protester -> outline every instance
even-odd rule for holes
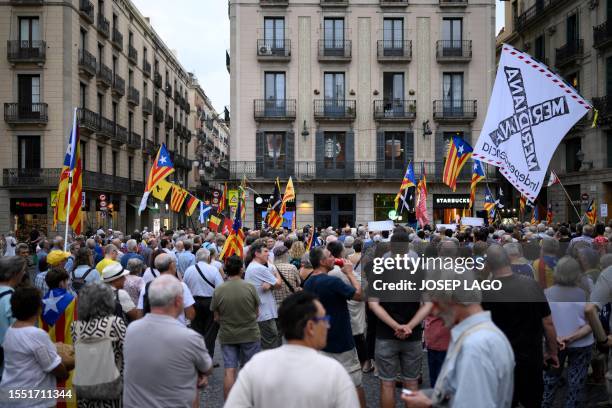
[[[184,309],[184,287],[176,277],[168,273],[164,273],[149,285],[148,297],[151,311],[143,318],[131,324],[127,330],[123,352],[125,365],[124,374],[123,407],[128,408],[138,408],[146,406],[150,408],[189,407],[199,398],[198,388],[204,385],[212,367],[212,361],[207,350],[202,336],[193,330],[187,328],[178,320]],[[165,257],[175,260],[168,255],[162,255],[156,266],[160,269],[160,264],[165,262]]]
[[[279,288],[273,289],[273,294],[278,308],[283,300],[290,295],[301,289],[300,286],[300,277],[297,268],[289,262],[289,251],[286,246],[278,246],[273,250],[274,254],[274,266],[278,272],[282,282]]]
[[[26,272],[27,263],[23,258],[16,256],[5,256],[0,259],[0,345],[2,345],[4,341],[5,335],[9,327],[14,321],[13,314],[11,308],[11,298],[15,289],[21,282]],[[0,346],[0,372],[3,366],[4,356],[4,349]]]
[[[128,261],[126,269],[129,271],[129,275],[126,276],[126,278],[123,289],[126,291],[134,303],[137,304],[139,295],[140,292],[145,285],[144,279],[140,276],[142,276],[145,265],[140,259],[134,258]]]
[[[225,405],[226,408],[249,407],[257,408],[280,407],[294,405],[300,405],[298,401],[304,401],[304,406],[324,408],[354,408],[359,404],[353,383],[343,367],[336,361],[317,352],[325,347],[327,334],[330,323],[330,319],[320,301],[313,295],[307,292],[299,292],[286,298],[279,308],[279,324],[287,343],[276,349],[261,352],[254,356],[241,371],[238,380],[232,389]]]
[[[115,262],[119,262],[119,251],[117,247],[113,244],[108,244],[104,249],[104,259],[97,263],[96,268],[100,275],[102,275],[103,270],[110,264]]]
[[[103,282],[109,285],[112,289],[114,294],[116,306],[115,314],[122,319],[123,319],[126,325],[130,322],[136,320],[140,317],[140,313],[130,296],[123,288],[126,280],[126,276],[129,275],[129,271],[123,268],[120,263],[116,262],[109,265],[104,269],[102,274]]]
[[[15,253],[15,249],[17,245],[17,241],[14,236],[14,232],[13,231],[9,231],[5,237],[4,239],[5,243],[5,251],[3,255],[6,257],[11,257],[16,255]]]
[[[201,248],[196,255],[197,263],[187,268],[184,277],[184,282],[189,289],[195,301],[194,307],[195,311],[195,317],[191,323],[191,328],[195,330],[203,336],[211,357],[214,357],[214,351],[219,325],[214,321],[214,317],[211,308],[211,302],[215,289],[224,282],[218,269],[207,263],[209,259],[210,253],[207,249]]]
[[[71,280],[71,289],[78,294],[81,289],[88,283],[100,281],[100,275],[93,265],[94,259],[94,253],[87,247],[81,247],[77,253],[74,264],[74,268],[70,274]]]
[[[303,242],[298,240],[291,243],[291,246],[289,250],[289,262],[293,265],[300,270],[302,257],[306,254],[306,250]]]
[[[77,309],[78,313],[78,320],[73,323],[71,327],[72,338],[75,345],[110,338],[115,366],[122,377],[123,374],[123,347],[126,331],[126,322],[115,315],[116,301],[116,296],[111,286],[100,282],[94,282],[87,285],[80,291]],[[79,407],[121,408],[121,394],[115,398],[95,399],[78,398]],[[88,356],[76,354],[77,364],[81,364],[80,359]]]
[[[558,255],[560,250],[560,244],[558,240],[554,239],[549,239],[545,240],[542,240],[540,258],[533,262],[533,267],[535,278],[543,289],[553,285],[554,277],[554,269],[559,259]]]
[[[214,313],[215,320],[220,324],[219,341],[222,349],[225,373],[223,382],[224,392],[224,398],[226,398],[235,382],[238,368],[248,362],[254,354],[260,351],[260,332],[257,320],[259,309],[260,299],[254,286],[242,279],[243,267],[242,260],[234,254],[226,260],[225,268],[228,278],[227,282],[215,288],[210,308]]]
[[[132,259],[138,259],[144,262],[143,256],[137,253],[138,251],[138,243],[135,239],[131,239],[126,242],[126,247],[127,251],[121,258],[120,264],[126,269],[128,262]]]
[[[187,269],[192,266],[196,264],[196,257],[192,252],[192,248],[193,244],[191,240],[186,240],[177,242],[177,249],[176,253],[177,259],[177,268],[178,276],[183,278]]]

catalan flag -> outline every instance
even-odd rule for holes
[[[277,177],[271,201],[271,204],[268,210],[266,218],[266,223],[269,228],[275,229],[279,228],[282,224],[283,219],[280,214],[280,210],[282,203],[282,199],[280,193],[280,183]]]
[[[597,220],[597,207],[595,203],[594,198],[590,203],[586,213],[587,221],[588,219],[589,224],[594,225],[596,224]]]
[[[315,246],[316,246],[318,235],[315,228],[313,227],[311,232],[307,243],[306,250],[309,251]]]
[[[180,212],[181,209],[186,199],[188,192],[177,185],[173,185],[172,188],[171,198],[170,205],[170,209],[175,212]]]
[[[225,183],[223,187],[218,209],[218,213],[222,213],[225,210],[227,201],[227,183]]]
[[[286,212],[287,203],[290,201],[295,200],[295,192],[293,184],[292,177],[290,177],[287,183],[287,185],[285,190],[285,194],[283,195],[280,212],[280,216],[282,217]]]
[[[481,161],[477,160],[473,160],[473,170],[471,183],[469,209],[472,208],[475,201],[475,196],[477,184],[485,178],[484,170]]]
[[[447,185],[454,191],[456,191],[456,183],[460,172],[464,165],[471,156],[474,149],[463,139],[457,136],[453,136],[450,143],[446,158],[446,161],[443,173],[443,182]]]
[[[422,228],[429,223],[429,218],[427,210],[427,197],[428,193],[427,189],[425,168],[423,163],[422,168],[422,177],[418,184],[417,191],[416,217]]]
[[[60,177],[57,198],[57,205],[54,211],[54,225],[56,225],[58,220],[69,223],[75,234],[81,234],[81,218],[82,196],[82,164],[80,152],[80,138],[77,120],[77,109],[74,110],[73,122],[65,157]]]
[[[151,192],[158,183],[166,178],[174,172],[173,164],[165,145],[166,144],[162,144],[158,151],[154,162],[150,170],[145,189],[139,208],[139,214],[145,209],[148,198]]]
[[[553,216],[552,205],[550,202],[548,205],[546,219],[547,224],[552,224],[553,220]]]
[[[527,197],[525,195],[521,194],[519,202],[519,211],[521,215],[524,214],[526,206],[527,201]]]
[[[187,200],[185,207],[185,211],[187,216],[191,216],[199,206],[201,201],[195,197],[189,194],[189,198]]]
[[[488,186],[487,186],[485,190],[485,197],[484,206],[483,204],[484,209],[489,215],[494,212],[496,206],[495,199]]]
[[[242,207],[244,204],[243,199],[239,199],[235,217],[232,228],[223,248],[219,257],[220,259],[224,259],[235,254],[242,258],[243,256],[244,243],[245,235],[242,229]]]
[[[396,196],[394,200],[395,204],[395,211],[398,211],[400,199],[403,201],[402,210],[404,206],[410,207],[406,202],[406,194],[407,190],[411,187],[416,187],[416,181],[414,171],[413,164],[411,161],[408,165],[400,187],[400,189]]]
[[[534,203],[532,219],[531,220],[531,224],[534,225],[540,222],[539,210],[539,206],[536,201],[536,203]]]

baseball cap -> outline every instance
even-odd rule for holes
[[[49,266],[55,266],[66,260],[70,257],[70,253],[68,252],[63,251],[59,250],[54,250],[50,252],[49,252],[46,259]]]
[[[129,271],[124,269],[121,264],[117,262],[113,262],[103,269],[102,274],[103,281],[106,283],[109,283],[113,281],[129,274]]]

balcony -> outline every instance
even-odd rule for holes
[[[380,0],[380,6],[381,8],[392,7],[404,7],[408,6],[408,0]]]
[[[597,49],[603,49],[609,46],[612,42],[612,22],[607,21],[602,24],[593,27],[593,47]]]
[[[164,120],[164,110],[157,106],[155,106],[154,111],[154,121],[157,123],[162,123]]]
[[[165,93],[168,98],[171,98],[172,96],[172,85],[171,85],[168,83],[167,82],[165,89]]]
[[[263,7],[287,7],[289,3],[289,0],[260,0],[260,6]]]
[[[416,117],[416,100],[375,100],[373,104],[374,111],[374,119],[378,121],[392,122],[413,121]]]
[[[87,0],[80,0],[79,3],[79,12],[82,18],[86,20],[87,22],[91,24],[93,23],[95,18],[94,13],[94,8],[93,3]]]
[[[142,110],[144,115],[148,116],[152,114],[153,112],[153,101],[146,97],[144,97],[143,100]]]
[[[558,68],[562,68],[577,62],[583,57],[584,47],[584,40],[580,39],[575,41],[568,43],[561,47],[555,50],[555,66]]]
[[[100,116],[99,129],[98,127],[97,135],[102,137],[109,138],[113,137],[115,133],[115,123],[111,120],[102,116]]]
[[[128,140],[128,132],[127,128],[124,127],[117,124],[115,124],[113,135],[111,137],[111,142],[116,145],[120,145],[127,144]]]
[[[165,128],[168,130],[170,130],[174,128],[174,122],[173,117],[167,114],[166,113],[165,120]]]
[[[319,52],[318,53],[318,57],[319,61],[323,62],[328,61],[343,62],[347,62],[351,60],[351,56],[352,44],[350,40],[319,40],[318,43]]]
[[[44,103],[4,103],[4,114],[5,122],[10,125],[29,124],[36,124],[43,125],[48,122],[48,104]]]
[[[163,82],[161,74],[158,72],[154,72],[153,82],[154,82],[155,87],[158,87],[156,88],[161,89],[163,84]]]
[[[115,27],[113,27],[112,32],[112,38],[111,43],[119,50],[123,50],[123,36],[121,32]]]
[[[191,107],[190,103],[185,100],[185,101],[183,108],[184,110],[188,115],[191,111]]]
[[[113,73],[111,69],[102,63],[98,63],[98,70],[96,80],[98,85],[104,88],[110,88],[113,84]]]
[[[440,122],[447,122],[451,123],[464,122],[471,122],[476,118],[477,112],[477,100],[435,100],[433,103],[433,120]]]
[[[29,41],[9,40],[7,43],[7,58],[10,64],[25,63],[35,63],[42,66],[46,59],[46,41]]]
[[[377,56],[379,62],[407,62],[411,60],[412,54],[412,41],[408,40],[379,40],[377,43]]]
[[[45,0],[10,0],[10,4],[14,6],[38,6],[43,5],[44,1]]]
[[[97,65],[96,58],[92,54],[85,50],[79,49],[79,61],[78,65],[79,69],[79,74],[84,75],[90,78],[96,75],[96,71]]]
[[[128,148],[136,150],[141,149],[142,144],[141,137],[141,136],[134,132],[129,132],[128,135],[127,146]]]
[[[130,44],[128,44],[128,61],[134,65],[137,65],[138,61],[138,52],[134,46]]]
[[[99,128],[100,124],[100,118],[99,114],[83,107],[78,110],[78,122],[81,132],[88,135],[97,132]]]
[[[104,17],[104,15],[99,12],[98,14],[97,23],[97,28],[100,34],[106,38],[109,38],[110,34],[110,24],[109,20]]]
[[[467,62],[471,60],[472,56],[472,40],[442,40],[437,42],[436,46],[437,52],[436,50],[437,61],[441,63],[446,62]]]
[[[140,102],[140,95],[139,91],[135,88],[131,86],[128,89],[127,102],[132,106],[138,106]]]
[[[113,94],[118,97],[123,97],[125,94],[125,81],[122,77],[117,74],[115,74],[113,78],[112,91]]]
[[[257,121],[294,121],[296,117],[296,99],[259,99],[254,101],[254,119]]]
[[[178,168],[189,169],[191,169],[191,161],[184,157],[184,156],[175,153],[174,155],[173,162],[174,166]]]
[[[150,78],[151,74],[151,65],[147,60],[143,60],[143,75]]]
[[[609,126],[612,122],[612,97],[609,98],[607,94],[606,96],[593,98],[592,100],[593,106],[599,112],[598,123],[599,126]]]
[[[323,99],[314,101],[314,119],[320,121],[354,121],[356,117],[356,100]]]
[[[320,0],[320,6],[323,7],[347,7],[350,1],[346,0]]]
[[[173,98],[178,104],[179,99],[180,101],[181,96],[177,88],[176,90],[175,88]],[[169,95],[168,97],[170,97]]]
[[[536,0],[534,5],[528,8],[514,20],[515,31],[522,31],[540,21],[550,12],[559,9],[559,7],[570,0]]]
[[[439,6],[442,7],[467,7],[468,3],[468,0],[439,0]]]
[[[288,39],[278,39],[274,40],[262,39],[257,39],[257,52],[258,60],[263,61],[290,61],[291,57],[291,41]]]
[[[143,154],[153,157],[157,154],[157,149],[153,141],[150,140],[145,138],[143,141]]]

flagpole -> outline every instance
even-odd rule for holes
[[[579,213],[577,209],[567,191],[563,185],[560,179],[557,177],[558,181],[559,179],[559,184],[564,192],[568,199],[568,200],[574,209],[578,217],[581,221],[582,223],[582,218]]]
[[[71,169],[69,174],[68,183],[68,197],[67,201],[65,227],[64,247],[64,251],[67,251],[68,245],[69,216],[70,211],[71,197],[72,189],[73,173],[74,169]],[[76,131],[76,122],[77,108],[75,108],[73,116],[73,124],[70,135],[70,139],[69,143],[71,143],[73,136],[72,132]],[[74,153],[71,158],[72,162],[76,159],[74,156],[76,153],[77,146],[73,146],[72,149]],[[70,164],[71,168],[73,166]]]

